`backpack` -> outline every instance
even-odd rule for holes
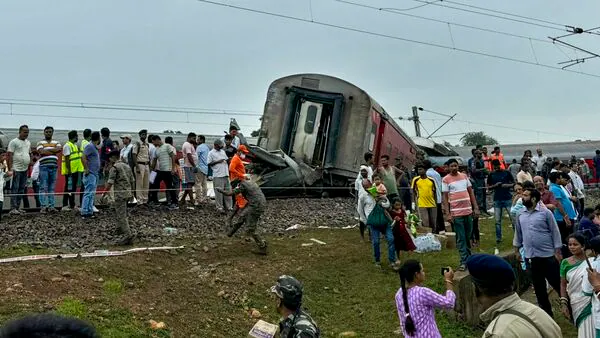
[[[372,226],[374,229],[382,231],[389,225],[389,220],[385,214],[385,209],[377,202],[372,211],[369,215],[367,219],[367,225]]]

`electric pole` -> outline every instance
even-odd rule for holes
[[[420,124],[418,112],[418,108],[417,106],[413,106],[412,109],[413,117],[412,115],[412,120],[414,124],[415,128],[415,132],[417,137],[421,137]]]

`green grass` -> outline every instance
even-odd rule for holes
[[[66,316],[73,317],[81,319],[86,319],[89,315],[87,306],[81,301],[72,297],[67,297],[57,306],[56,311],[60,314]]]
[[[110,296],[117,296],[121,294],[123,290],[123,285],[121,281],[113,279],[109,280],[108,280],[103,283],[103,288],[106,294]]]
[[[361,242],[357,229],[347,230],[310,230],[268,237],[270,254],[266,257],[257,257],[250,253],[251,245],[238,239],[218,239],[217,245],[208,251],[187,249],[177,254],[169,253],[137,254],[128,256],[91,260],[68,260],[49,262],[19,263],[17,271],[27,275],[29,269],[42,276],[53,277],[65,270],[71,271],[76,284],[65,284],[61,290],[46,294],[42,288],[21,295],[26,298],[12,298],[0,292],[0,321],[5,321],[35,310],[35,302],[53,303],[58,313],[83,319],[94,324],[103,337],[191,337],[244,337],[257,319],[249,319],[248,308],[257,308],[265,320],[276,324],[280,316],[275,311],[276,300],[267,291],[280,274],[291,274],[305,283],[304,305],[320,326],[323,337],[338,337],[341,332],[352,331],[359,337],[393,337],[399,325],[394,299],[400,283],[396,273],[386,268],[385,241],[381,245],[384,269],[380,270],[373,265],[371,244]],[[459,261],[457,249],[431,253],[404,255],[400,259],[414,258],[422,261],[427,275],[425,285],[438,292],[445,291],[439,268],[446,266],[457,267]],[[443,337],[481,337],[483,330],[465,325],[451,312],[437,311],[436,320]],[[480,252],[493,253],[495,242],[493,220],[483,220],[480,225],[482,236]],[[511,250],[512,231],[505,220],[504,225],[504,241],[499,249],[504,252]],[[556,312],[556,316],[565,337],[576,337],[576,331]],[[168,331],[149,331],[148,319],[166,322]],[[328,244],[304,247],[301,243],[309,243],[311,238],[322,240]],[[0,255],[17,252],[30,253],[28,248],[0,250]],[[187,272],[193,265],[208,269],[208,274]],[[230,298],[218,296],[224,290]],[[108,279],[101,284],[97,282],[99,277]],[[123,286],[133,282],[132,288]]]

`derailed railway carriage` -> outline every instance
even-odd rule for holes
[[[388,154],[393,162],[397,158],[401,158],[404,164],[411,166],[416,160],[417,147],[379,104],[362,89],[341,79],[321,74],[299,74],[280,78],[271,84],[268,90],[257,147],[251,147],[256,160],[252,164],[252,170],[264,191],[269,195],[285,194],[291,189],[311,187],[308,191],[324,193],[335,188],[352,186],[365,152],[373,152],[377,158],[384,154]]]

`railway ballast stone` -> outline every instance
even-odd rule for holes
[[[28,245],[38,248],[52,248],[64,251],[91,251],[113,245],[119,240],[115,218],[109,210],[102,210],[94,220],[82,220],[78,214],[73,212],[63,212],[41,215],[35,212],[16,216],[4,216],[0,225],[0,247],[8,247],[22,245]],[[226,232],[226,216],[217,213],[213,204],[204,204],[192,210],[183,209],[175,211],[169,211],[165,209],[151,210],[144,206],[130,209],[129,222],[131,227],[136,233],[137,241],[150,245],[162,246],[170,243],[174,240],[205,240],[214,241],[224,237]],[[340,228],[357,223],[354,217],[356,208],[354,199],[348,198],[314,199],[303,198],[269,200],[264,214],[258,228],[261,233],[283,234],[286,228],[296,224],[309,228],[324,226]],[[164,227],[172,227],[179,230],[175,233],[166,233]],[[198,247],[206,252],[210,245],[203,245]]]

